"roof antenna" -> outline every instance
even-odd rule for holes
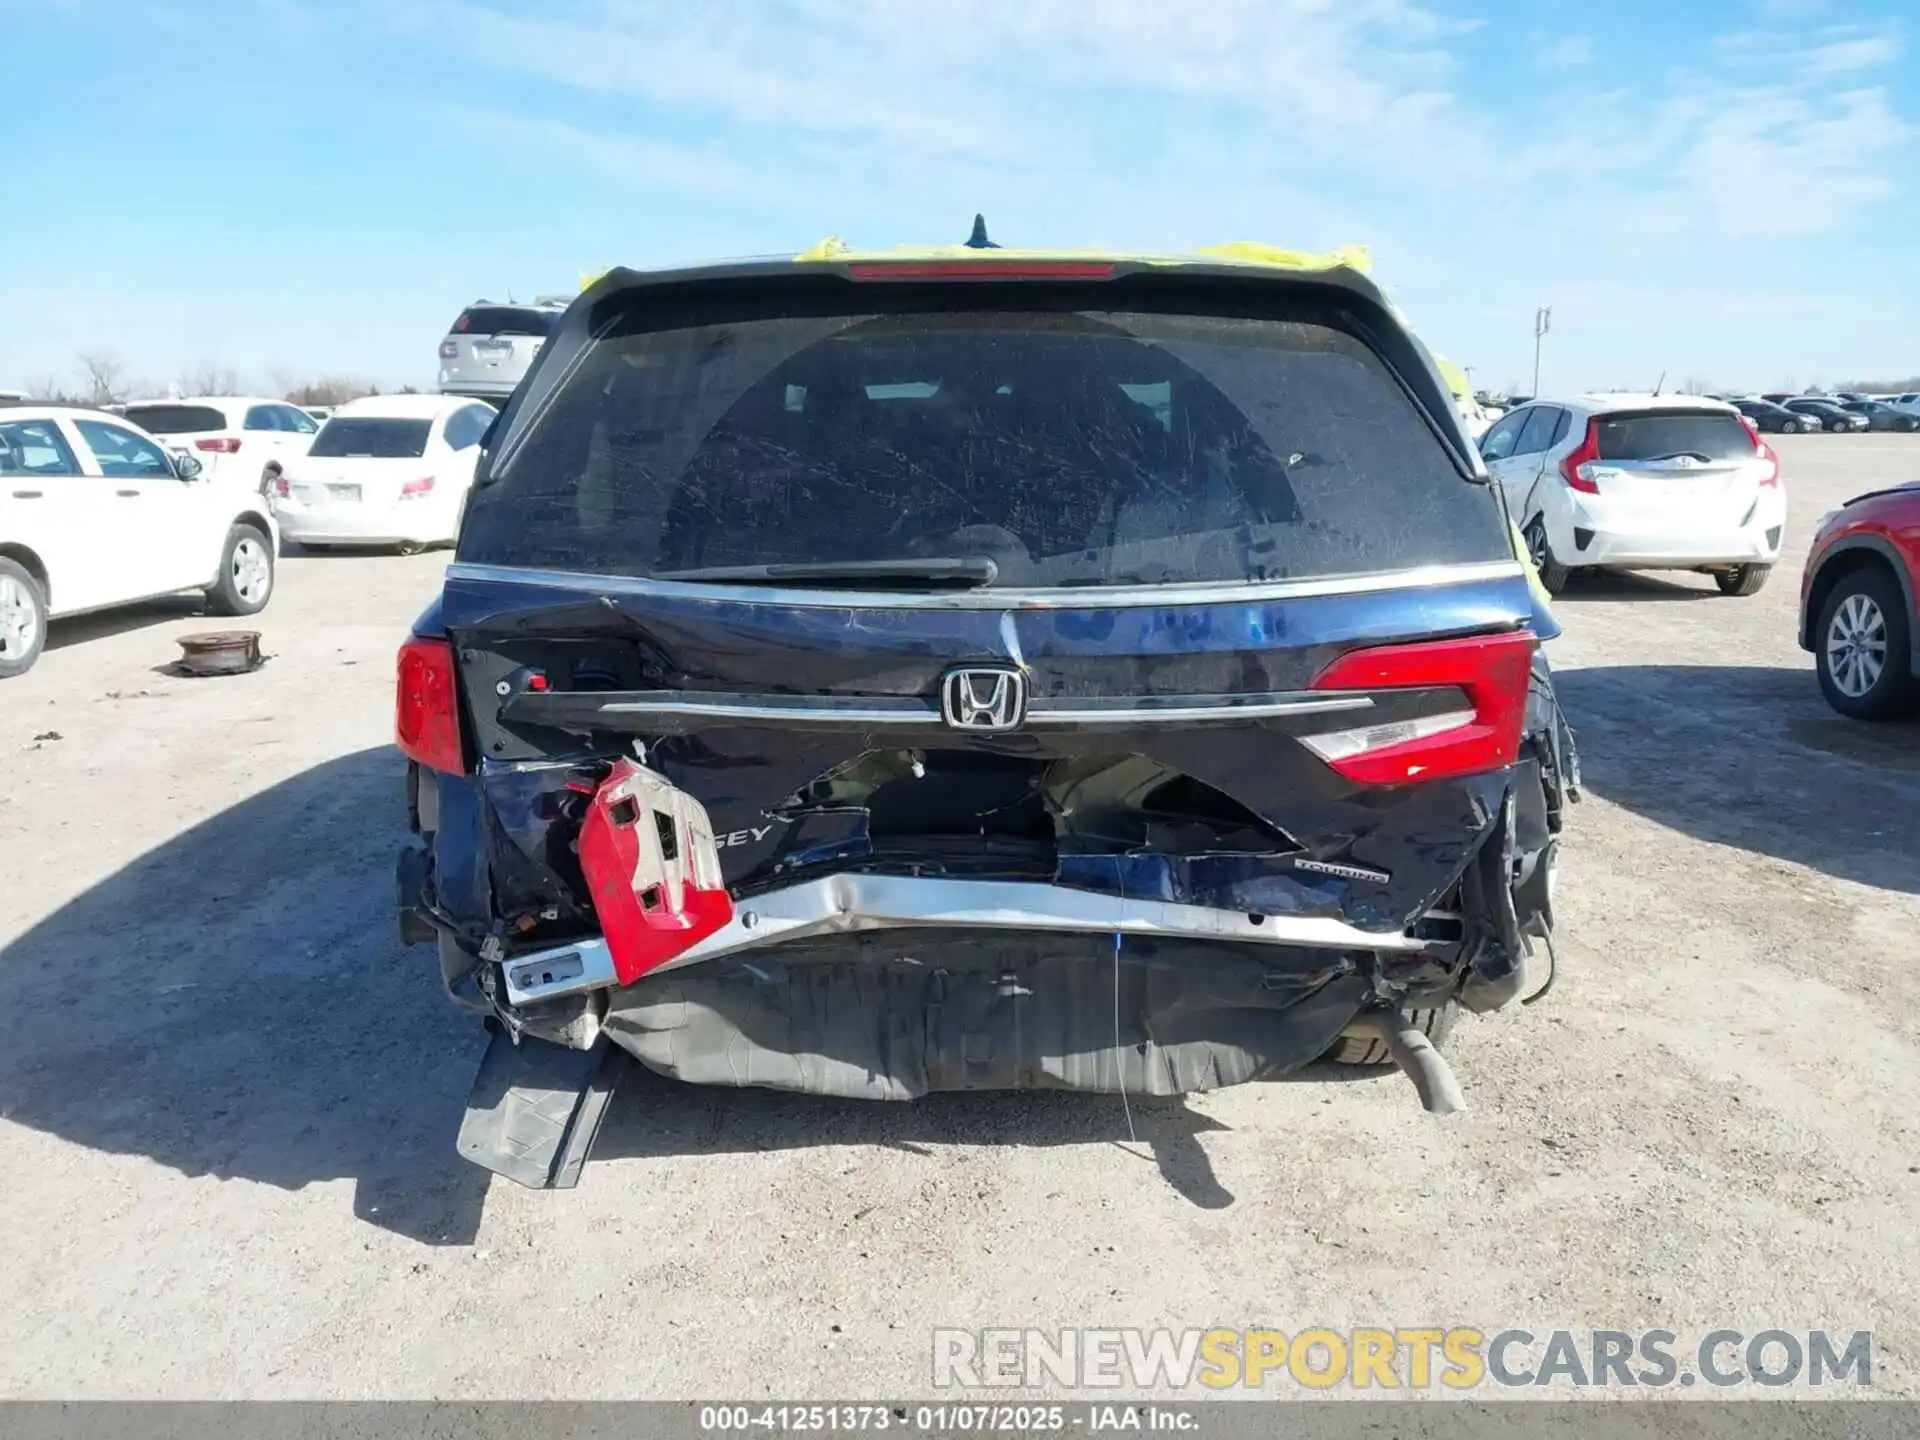
[[[1658,396],[1662,394],[1664,384],[1665,370],[1663,369],[1653,391],[1653,395]]]
[[[984,249],[989,248],[1002,248],[995,242],[991,241],[988,235],[983,215],[977,213],[974,219],[971,235],[965,243],[966,248]]]

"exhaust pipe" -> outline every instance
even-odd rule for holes
[[[1350,1033],[1366,1034],[1379,1039],[1387,1046],[1391,1058],[1413,1083],[1425,1110],[1438,1115],[1465,1113],[1468,1107],[1454,1072],[1444,1056],[1424,1033],[1403,1013],[1371,1012],[1357,1016],[1348,1029]]]

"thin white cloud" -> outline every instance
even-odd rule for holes
[[[1841,226],[1891,187],[1884,156],[1908,134],[1887,93],[1860,78],[1899,54],[1898,33],[1829,26],[1811,36],[1773,27],[1744,32],[1685,58],[1691,68],[1620,78],[1614,91],[1582,93],[1530,114],[1525,96],[1486,96],[1461,83],[1457,46],[1470,28],[1415,0],[1216,0],[1185,7],[1144,0],[958,0],[926,7],[889,0],[770,0],[717,12],[613,0],[573,0],[536,17],[493,0],[410,0],[417,25],[479,66],[576,95],[620,121],[519,122],[518,135],[612,178],[740,198],[802,190],[889,195],[902,209],[984,194],[1046,211],[1066,196],[1120,188],[1137,214],[1160,194],[1201,195],[1203,182],[1324,197],[1334,194],[1364,217],[1366,193],[1443,205],[1470,191],[1521,229],[1540,223],[1541,192],[1513,183],[1537,178],[1605,198],[1590,223],[1628,233],[1689,231],[1734,236],[1804,234]],[[1540,38],[1535,63],[1564,69],[1590,62],[1593,42],[1585,32]]]
[[[1583,34],[1574,33],[1543,40],[1536,49],[1536,63],[1547,68],[1562,69],[1576,68],[1588,64],[1594,55],[1592,37]]]
[[[1841,40],[1819,46],[1806,53],[1803,61],[1814,76],[1839,75],[1878,67],[1897,59],[1902,49],[1898,37],[1892,34],[1881,34],[1857,39]]]

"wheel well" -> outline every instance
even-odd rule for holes
[[[0,543],[0,557],[14,561],[27,571],[39,585],[43,602],[51,609],[51,595],[50,578],[44,564],[36,554],[25,546],[15,543]]]
[[[273,532],[270,522],[256,511],[245,511],[236,516],[232,522],[233,526],[243,526],[254,529],[265,539],[272,541]]]
[[[1891,562],[1876,549],[1857,547],[1841,552],[1824,564],[1816,574],[1809,588],[1803,626],[1805,647],[1811,649],[1817,644],[1815,631],[1825,605],[1835,587],[1847,576],[1862,572],[1879,572],[1899,586],[1900,579]]]

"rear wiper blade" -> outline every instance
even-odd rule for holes
[[[802,562],[764,565],[720,566],[658,573],[650,577],[661,581],[705,582],[771,585],[784,584],[835,586],[889,585],[904,586],[924,585],[970,588],[992,585],[998,578],[999,568],[989,556],[885,559],[835,562]]]

